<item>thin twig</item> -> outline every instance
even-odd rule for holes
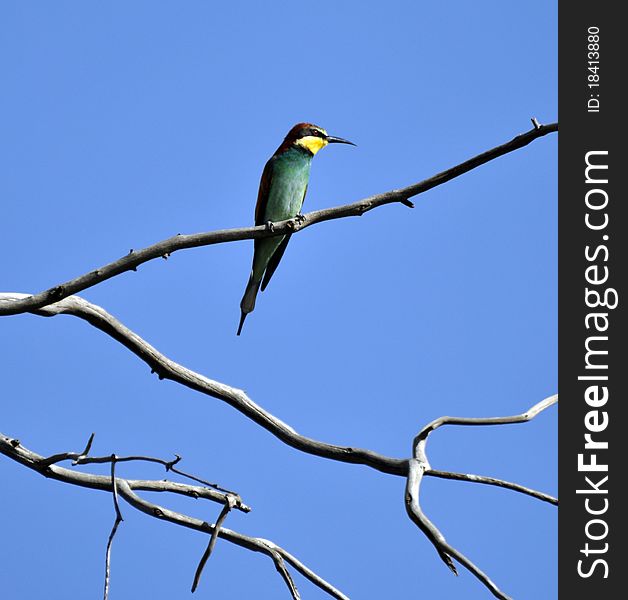
[[[95,432],[92,432],[84,449],[82,453],[82,456],[87,456],[89,453],[91,449],[95,436]]]
[[[236,500],[233,496],[229,495],[228,500],[223,507],[215,524],[213,527],[209,542],[207,547],[199,562],[199,564],[196,570],[191,590],[193,594],[197,588],[202,572],[207,561],[211,555],[215,546],[222,525],[227,516],[235,504]]]
[[[111,487],[109,477],[71,470],[49,463],[50,459],[42,456],[24,447],[19,441],[0,433],[0,453],[38,472],[46,477],[89,488],[111,491]],[[214,489],[165,480],[146,480],[126,479],[132,490],[158,492],[167,492],[198,499],[205,499],[222,504],[227,503],[227,495]],[[246,513],[252,509],[240,500],[235,506],[236,509]],[[72,459],[74,453],[64,453],[55,456],[67,456],[64,460]],[[238,494],[233,493],[233,497],[240,498]],[[111,462],[111,457],[107,457],[107,462]]]
[[[80,459],[85,457],[89,454],[95,435],[94,431],[90,436],[86,445],[84,449],[81,453],[72,453],[68,452],[56,454],[49,457],[43,460],[42,463],[45,467],[46,466],[67,460],[74,460],[76,465]]]
[[[123,521],[119,506],[118,498],[118,494],[115,476],[116,455],[112,453],[111,458],[111,474],[112,484],[113,500],[116,513],[117,517]]]
[[[300,595],[296,586],[289,572],[286,567],[283,559],[278,553],[271,549],[270,554],[274,562],[276,569],[282,577],[292,596],[293,600],[300,600]]]
[[[298,219],[291,219],[274,223],[272,230],[265,225],[175,236],[138,251],[133,251],[114,261],[80,276],[36,294],[26,296],[18,302],[7,302],[0,298],[0,316],[31,312],[80,292],[127,271],[136,270],[138,266],[148,261],[168,255],[180,250],[240,240],[277,236],[298,231],[317,223],[345,217],[360,216],[373,209],[390,203],[401,203],[411,207],[410,198],[443,184],[481,165],[527,145],[539,138],[558,130],[558,124],[540,125],[534,121],[534,128],[501,145],[480,154],[464,162],[417,183],[403,188],[371,196],[350,204],[311,212]]]
[[[175,459],[171,461],[167,461],[156,457],[140,456],[125,456],[116,458],[117,462],[141,461],[155,463],[163,465],[168,471],[181,475],[181,476],[215,489],[219,491],[239,498],[238,494],[220,486],[178,469],[173,466],[181,460],[180,456],[176,455]],[[111,459],[107,456],[97,457],[89,457],[83,455],[74,460],[73,464],[79,465],[108,463]]]
[[[118,496],[117,483],[115,475],[116,456],[112,453],[111,458],[111,481],[113,501],[116,514],[116,518],[108,539],[106,550],[105,575],[104,590],[104,600],[108,600],[110,583],[110,569],[111,547],[119,525],[123,520],[123,518],[119,507]],[[87,448],[88,452],[93,438],[93,433]]]
[[[105,464],[113,461],[118,462],[127,462],[138,461],[154,463],[163,465],[167,471],[171,471],[184,477],[215,489],[223,493],[235,497],[237,507],[242,506],[242,501],[239,495],[235,492],[226,489],[220,486],[175,468],[173,466],[181,461],[181,456],[175,454],[175,459],[170,461],[155,457],[143,456],[124,456],[115,458],[111,455],[96,457],[92,457],[88,456],[95,434],[92,432],[86,447],[82,453],[67,452],[55,454],[41,461],[42,466],[49,466],[67,460],[72,460],[74,465],[99,464]]]
[[[515,483],[500,479],[487,476],[436,470],[430,468],[425,472],[425,476],[430,476],[438,478],[463,481],[483,484],[506,488],[520,493],[525,494],[540,500],[554,505],[558,505],[558,499],[548,494]]]
[[[235,492],[220,486],[218,484],[209,482],[205,480],[193,475],[173,467],[172,465],[166,469],[180,475],[203,485],[211,487],[225,494],[234,496],[239,498],[239,495]]]

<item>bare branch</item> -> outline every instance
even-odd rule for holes
[[[349,600],[346,596],[317,575],[285,550],[263,538],[255,538],[243,535],[223,527],[219,531],[218,536],[244,548],[265,554],[274,559],[272,551],[276,552],[286,561],[313,583],[332,596],[340,600]],[[202,521],[156,505],[138,496],[127,485],[123,479],[119,484],[120,495],[135,508],[152,516],[192,529],[207,533],[214,527]]]
[[[173,466],[181,461],[181,457],[177,454],[174,460],[168,461],[156,457],[140,456],[125,456],[115,458],[116,462],[122,462],[141,461],[155,463],[163,465],[166,470],[180,475],[184,477],[215,489],[228,495],[235,497],[240,504],[241,500],[238,494],[225,488],[178,469]],[[111,461],[111,457],[107,456],[97,457],[90,457],[83,455],[76,458],[73,462],[74,465],[97,464],[107,463]]]
[[[220,491],[226,494],[230,494],[239,498],[238,494],[215,483],[210,482],[178,469],[173,466],[181,462],[181,456],[175,454],[175,459],[170,461],[154,457],[140,456],[135,456],[117,457],[116,462],[140,461],[156,463],[164,466],[166,470],[180,475],[184,477]],[[74,465],[94,464],[107,463],[112,460],[110,456],[96,457],[87,456],[94,436],[93,432],[86,448],[81,454],[69,452],[56,454],[44,460],[43,464],[48,465],[72,459]]]
[[[106,550],[105,576],[104,591],[103,596],[104,600],[108,600],[109,595],[110,581],[110,563],[111,549],[114,537],[116,535],[119,524],[124,520],[120,516],[116,515],[116,518],[108,539]]]
[[[298,450],[332,460],[364,465],[389,474],[408,476],[407,460],[384,456],[371,450],[333,445],[308,438],[298,433],[292,428],[254,403],[243,391],[215,381],[188,369],[169,359],[121,323],[102,308],[79,297],[74,296],[35,312],[40,315],[49,317],[61,314],[68,314],[81,318],[117,340],[147,364],[163,379],[170,379],[192,389],[224,401],[286,443]],[[415,446],[420,435],[426,437],[431,431],[445,424],[478,425],[514,423],[528,420],[555,402],[558,397],[551,397],[538,404],[522,415],[484,419],[448,417],[441,417],[424,428],[415,440]],[[556,499],[541,492],[494,478],[435,471],[428,469],[426,475],[505,487],[557,505]],[[21,299],[25,294],[0,294],[0,300]],[[56,461],[76,457],[71,452],[53,456]],[[170,467],[172,471],[201,482],[195,477]],[[160,459],[149,459],[164,464]],[[87,459],[80,462],[96,461]]]
[[[113,541],[119,525],[123,520],[118,501],[117,480],[116,482],[115,471],[116,457],[114,453],[111,456],[111,481],[114,506],[116,514],[116,518],[108,539],[106,550],[105,575],[104,592],[104,600],[108,600],[110,583],[110,567],[111,549]],[[85,450],[89,451],[94,434],[92,434]]]
[[[74,464],[78,464],[79,460],[87,456],[91,448],[95,435],[95,433],[92,433],[89,438],[87,443],[84,449],[81,453],[72,453],[66,452],[53,455],[41,461],[42,466],[46,466],[67,460],[75,460]]]
[[[112,491],[114,506],[116,513],[117,517],[121,520],[123,520],[119,507],[117,485],[116,486],[115,470],[116,458],[115,454],[111,454],[111,473],[112,487]]]
[[[232,491],[220,486],[216,483],[212,483],[183,471],[176,468],[175,469],[173,465],[178,463],[181,458],[177,454],[176,460],[166,465],[166,470],[173,472],[203,485],[211,487],[228,495],[229,496],[233,496],[237,498],[239,503],[241,500],[238,494]]]
[[[190,516],[167,509],[146,500],[136,494],[134,490],[166,491],[194,496],[189,489],[203,491],[209,495],[197,494],[212,500],[218,494],[216,490],[164,481],[157,482],[128,480],[116,477],[115,481],[118,495],[135,508],[153,517],[208,534],[211,534],[216,526]],[[111,477],[89,474],[71,470],[55,465],[42,466],[41,462],[47,459],[23,447],[19,441],[0,434],[0,453],[47,477],[70,484],[114,493]],[[245,549],[267,555],[275,562],[274,552],[292,566],[315,585],[338,600],[349,600],[346,596],[281,547],[263,538],[252,537],[221,527],[218,531],[217,536]],[[223,499],[225,503],[230,501]],[[183,492],[186,487],[188,491]]]
[[[300,600],[300,595],[292,578],[290,574],[285,565],[283,558],[275,551],[271,550],[271,555],[275,564],[275,567],[282,577],[292,596],[293,600]]]
[[[42,456],[26,448],[17,440],[0,433],[0,453],[48,478],[79,486],[111,492],[111,482],[109,477],[71,470],[49,463],[50,459]],[[197,499],[204,499],[223,504],[228,502],[227,495],[214,489],[165,480],[144,480],[126,479],[127,483],[133,490],[144,491],[173,493]],[[240,500],[236,503],[235,508],[247,514],[252,509]],[[71,459],[73,453],[63,453],[69,455],[66,459]],[[241,498],[236,494],[232,494],[236,498]],[[112,459],[108,457],[107,463]]]
[[[162,379],[169,379],[189,388],[225,402],[273,434],[285,443],[301,451],[326,458],[343,462],[362,464],[386,473],[405,476],[407,472],[407,460],[388,457],[369,450],[333,445],[318,441],[299,434],[292,428],[253,402],[244,391],[210,379],[200,374],[188,369],[166,357],[102,308],[77,296],[73,296],[33,312],[39,315],[48,317],[63,314],[68,314],[81,318],[112,337],[126,347],[143,361]],[[0,293],[0,300],[10,301],[24,298],[25,294],[12,294]]]
[[[498,425],[520,423],[529,421],[541,412],[558,402],[558,394],[549,397],[536,404],[522,414],[511,416],[499,417],[475,418],[443,416],[433,421],[423,428],[415,438],[413,443],[414,455],[415,457],[427,462],[424,449],[428,437],[431,432],[444,425],[484,426],[491,425]]]
[[[291,446],[301,451],[338,461],[362,464],[389,474],[407,476],[406,509],[411,518],[434,544],[440,556],[452,571],[456,572],[452,557],[456,559],[481,580],[497,597],[507,598],[479,568],[462,554],[448,544],[443,536],[421,511],[418,501],[419,488],[423,475],[432,471],[424,451],[429,433],[446,424],[467,425],[495,425],[524,422],[529,420],[558,401],[556,396],[552,396],[538,403],[521,415],[482,418],[442,417],[433,421],[421,430],[413,442],[414,459],[406,460],[387,457],[369,450],[331,445],[305,437],[254,403],[243,391],[209,379],[182,366],[167,358],[101,308],[78,297],[73,296],[37,311],[41,316],[53,316],[59,314],[70,314],[83,319],[120,342],[145,362],[162,379],[167,378],[207,395],[223,400]],[[455,478],[463,480],[499,485],[540,498],[542,493],[497,480],[480,479],[458,474]],[[410,466],[411,460],[418,460],[421,466],[419,474],[415,465],[411,471]],[[21,298],[19,294],[0,294],[0,298]]]
[[[139,265],[157,258],[166,258],[176,251],[197,247],[248,239],[277,236],[298,231],[317,223],[345,217],[360,216],[373,209],[390,203],[401,203],[407,206],[413,206],[409,199],[457,177],[490,161],[527,145],[539,138],[558,130],[558,124],[541,125],[533,118],[534,128],[503,144],[478,155],[462,163],[415,184],[399,189],[371,196],[350,204],[311,212],[298,219],[291,219],[275,223],[271,229],[263,226],[240,228],[185,235],[180,234],[138,251],[132,250],[126,255],[97,269],[34,295],[26,295],[18,301],[8,301],[0,297],[0,316],[31,312],[80,292],[127,271],[136,270]]]
[[[441,558],[453,572],[457,573],[452,558],[457,560],[489,588],[497,598],[509,598],[471,561],[448,543],[440,531],[422,512],[419,502],[420,484],[424,475],[429,475],[497,485],[525,493],[546,501],[551,501],[551,497],[527,488],[492,478],[453,473],[435,471],[430,468],[425,451],[426,442],[430,433],[444,424],[473,425],[493,425],[526,422],[557,402],[557,396],[552,396],[538,403],[522,414],[504,417],[473,418],[457,417],[442,417],[433,421],[421,430],[413,442],[414,458],[404,462],[408,466],[406,492],[406,509],[408,514],[435,546]],[[69,482],[99,489],[112,489],[111,481],[104,485],[98,476],[87,476],[93,479],[89,483],[83,479],[87,475],[75,472],[50,464],[50,460],[25,450],[18,441],[0,436],[0,452],[46,475],[65,481],[68,473],[74,478],[78,477],[80,481],[73,480]],[[143,512],[149,512],[149,506],[153,515],[198,529],[198,524],[196,520],[180,522],[178,514],[146,502],[132,492],[132,481],[125,481],[125,485],[130,493],[124,498]],[[327,590],[328,583],[322,580],[293,557],[278,547],[272,546],[275,551],[317,585],[333,595],[341,592]],[[215,527],[209,526],[215,543],[215,537],[226,537],[231,541],[253,550],[242,539],[240,535],[220,527],[228,511],[224,508]],[[294,593],[298,594],[290,577],[282,563],[277,561],[272,553],[266,552],[274,560],[278,570],[284,578],[294,597]],[[78,298],[72,298],[37,312],[48,315],[72,312],[64,309],[57,311],[58,305],[67,304],[69,300],[80,301],[85,305],[93,306]],[[213,548],[211,539],[210,544],[199,566],[195,580],[195,587],[203,567]],[[223,496],[223,503],[228,504],[230,498]],[[370,456],[374,455],[370,451],[358,450]],[[356,451],[351,448],[346,448],[347,452]],[[192,374],[196,377],[205,379],[201,375]],[[152,489],[149,485],[140,489]],[[267,549],[269,542],[263,541]],[[224,384],[216,384],[228,389]],[[396,460],[383,457],[387,461]],[[217,494],[216,490],[206,490]],[[88,460],[83,453],[83,460]],[[101,457],[98,462],[105,462]],[[348,462],[359,462],[357,459]],[[345,597],[340,594],[334,597]]]
[[[236,500],[233,496],[229,496],[228,501],[224,506],[213,528],[208,545],[200,561],[195,574],[191,591],[194,593],[199,583],[202,572],[207,561],[211,555],[215,546],[222,525],[227,516],[235,504]]]
[[[434,545],[441,558],[454,574],[458,574],[451,558],[454,558],[474,575],[498,598],[502,600],[510,600],[509,596],[505,594],[494,584],[490,578],[465,556],[449,544],[443,535],[438,529],[427,517],[422,510],[419,502],[420,486],[425,470],[425,465],[417,458],[410,460],[405,497],[405,504],[407,513],[412,521],[417,525]]]
[[[425,475],[439,478],[471,482],[485,484],[510,489],[558,506],[558,499],[550,495],[515,483],[491,477],[486,476],[428,469],[425,473]]]
[[[469,475],[432,471],[427,458],[426,445],[430,433],[441,426],[450,424],[461,425],[497,425],[527,422],[549,407],[558,402],[558,395],[553,395],[536,404],[522,414],[503,417],[473,418],[444,416],[433,421],[422,429],[413,441],[413,457],[409,462],[409,469],[406,486],[405,503],[407,514],[433,544],[442,559],[453,572],[457,574],[452,558],[454,558],[474,575],[491,591],[494,596],[503,600],[509,600],[509,596],[502,592],[490,578],[469,559],[448,543],[443,535],[423,512],[420,506],[420,485],[424,475],[431,473],[435,476],[439,476],[502,486],[525,493],[546,501],[556,500],[551,497],[542,498],[539,492],[500,480]]]

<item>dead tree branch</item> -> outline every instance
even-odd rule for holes
[[[193,390],[226,402],[288,445],[300,451],[333,460],[364,465],[386,473],[408,477],[408,459],[389,457],[370,450],[329,444],[301,435],[288,425],[252,401],[244,391],[210,379],[203,375],[188,369],[166,357],[102,308],[77,296],[73,296],[36,311],[35,314],[47,317],[65,314],[81,318],[110,336],[123,345],[144,362],[162,379],[169,379]],[[556,499],[541,492],[501,480],[489,477],[429,470],[424,475],[505,487],[556,504]],[[28,295],[15,293],[0,293],[0,301],[18,301]],[[443,417],[427,426],[432,428],[425,434],[446,423],[442,419],[453,419],[449,417]],[[48,459],[64,457],[60,460],[75,459],[75,454],[65,453]],[[464,424],[482,424],[466,422],[474,419],[466,419]],[[220,500],[223,504],[225,495],[219,495]],[[89,462],[82,458],[79,463]]]
[[[455,559],[473,574],[492,592],[494,596],[503,600],[510,600],[510,597],[500,590],[492,580],[469,559],[448,543],[443,535],[439,530],[429,519],[422,510],[420,504],[420,487],[423,476],[431,469],[427,457],[426,448],[427,440],[431,432],[444,425],[497,425],[519,423],[529,421],[541,412],[558,402],[558,395],[553,395],[534,405],[527,411],[518,415],[503,417],[473,418],[444,416],[433,421],[421,430],[413,442],[413,457],[409,462],[409,471],[407,479],[405,498],[406,511],[411,519],[434,545],[440,557],[453,572],[458,574],[452,559]]]
[[[540,500],[554,505],[558,505],[558,499],[548,494],[511,482],[504,480],[482,475],[460,473],[431,469],[424,474],[426,475],[438,478],[463,481],[486,484],[513,490],[530,496]]]
[[[0,316],[31,312],[80,292],[127,271],[136,270],[141,264],[157,258],[168,257],[174,252],[185,249],[242,240],[283,235],[301,230],[317,223],[345,217],[360,216],[373,209],[387,204],[400,203],[412,207],[411,198],[449,181],[492,160],[523,147],[535,140],[558,130],[558,124],[541,125],[533,119],[534,128],[505,143],[482,153],[464,162],[417,183],[403,188],[374,195],[346,205],[310,212],[301,219],[292,219],[275,223],[271,230],[265,226],[239,228],[185,235],[180,234],[138,251],[131,250],[128,254],[115,261],[68,281],[33,295],[28,295],[17,302],[8,302],[0,298]]]
[[[224,506],[215,524],[206,549],[200,561],[195,574],[191,590],[193,594],[198,586],[202,572],[206,563],[214,549],[220,530],[225,519],[234,506],[236,499],[230,495],[228,497],[228,501]]]
[[[113,541],[118,529],[119,524],[124,520],[121,513],[118,500],[117,480],[115,474],[116,457],[114,453],[111,457],[111,481],[113,501],[116,517],[111,531],[108,540],[106,548],[105,573],[104,592],[104,600],[108,600],[110,584],[110,571],[111,549]]]
[[[499,598],[508,598],[474,563],[447,542],[436,526],[422,512],[419,502],[420,483],[425,475],[500,486],[555,504],[557,500],[551,496],[510,482],[488,477],[431,470],[425,449],[429,433],[444,425],[500,425],[527,421],[558,401],[558,396],[552,396],[535,405],[523,414],[513,416],[480,418],[440,417],[423,428],[413,441],[413,459],[401,459],[388,457],[366,449],[338,446],[305,437],[253,402],[243,391],[213,380],[192,371],[169,359],[126,327],[103,309],[75,295],[34,312],[42,316],[68,314],[79,317],[116,339],[147,364],[162,379],[170,379],[192,389],[224,401],[289,445],[301,451],[337,461],[362,464],[383,472],[406,477],[406,509],[408,514],[435,546],[440,556],[452,571],[457,573],[452,557],[469,570]],[[59,454],[44,460],[44,470],[53,468],[51,461],[70,459],[83,463],[90,462],[84,452],[78,457],[71,453]],[[294,596],[293,589],[281,568],[282,563],[272,558]],[[0,298],[20,300],[24,294],[0,294]],[[229,502],[229,494],[211,490],[219,495],[225,505]],[[196,585],[204,564],[202,559],[195,578]],[[91,462],[106,462],[111,457],[101,457]],[[210,554],[213,547],[210,541],[206,554]],[[154,462],[165,463],[157,458]]]
[[[201,487],[163,480],[158,481],[148,480],[127,480],[131,488],[143,491],[166,492],[174,493],[195,498],[201,498],[224,504],[229,501],[229,496],[235,499],[235,508],[247,514],[251,509],[242,500],[239,495],[192,475],[171,467],[180,461],[181,457],[177,455],[174,461],[167,461],[155,457],[139,456],[124,456],[115,458],[115,462],[145,461],[164,465],[167,471],[171,471],[208,487]],[[42,457],[23,448],[18,440],[9,438],[0,434],[0,453],[5,454],[20,463],[39,472],[46,477],[56,479],[57,470],[50,469],[51,466],[66,460],[72,460],[72,465],[98,464],[109,463],[114,460],[111,455],[102,457],[93,457],[87,456],[96,434],[92,433],[85,448],[81,453],[71,452],[58,453],[49,457]],[[100,477],[93,475],[85,486],[105,490],[109,488],[101,485],[103,481]],[[62,468],[61,472],[65,475],[72,473],[80,476],[86,474]],[[72,481],[75,485],[83,485],[80,480]]]
[[[105,599],[109,585],[109,561],[111,545],[121,518],[117,498],[121,497],[134,508],[150,516],[205,533],[213,537],[219,537],[248,550],[265,554],[277,565],[278,556],[287,563],[318,587],[338,600],[349,600],[346,596],[281,547],[263,538],[252,537],[221,527],[218,522],[214,525],[187,515],[173,511],[148,501],[138,495],[135,490],[170,492],[198,498],[216,499],[217,490],[167,481],[133,480],[121,478],[115,475],[114,466],[118,460],[115,455],[108,457],[112,465],[111,476],[97,475],[76,471],[48,463],[46,458],[26,448],[17,440],[0,434],[0,453],[46,477],[73,485],[105,491],[113,494],[117,517],[109,537],[107,548],[105,587]],[[224,493],[222,503],[226,506],[248,512],[250,508],[238,501],[238,497]],[[292,594],[292,587],[288,586]]]
[[[335,597],[345,597],[292,556],[266,540],[257,540],[257,546],[249,538],[222,528],[222,523],[233,506],[245,511],[250,510],[231,494],[225,494],[213,489],[200,488],[208,496],[201,496],[196,487],[164,481],[152,482],[113,479],[64,469],[54,464],[62,460],[74,459],[75,463],[104,462],[114,462],[122,460],[146,460],[162,463],[166,462],[149,457],[98,457],[91,461],[84,450],[75,460],[76,453],[65,453],[46,458],[27,450],[16,440],[0,435],[0,452],[46,476],[77,485],[110,491],[118,493],[136,508],[154,516],[188,527],[199,529],[198,521],[147,502],[134,493],[133,489],[174,492],[221,501],[224,506],[215,526],[203,525],[211,534],[210,541],[195,574],[193,590],[197,587],[202,570],[214,547],[217,537],[223,537],[242,546],[259,551],[259,543],[263,546],[267,555],[271,557],[295,599],[299,597],[296,587],[285,567],[284,559],[314,583]],[[365,464],[377,469],[378,464],[370,464],[374,457],[381,457],[387,466],[391,461],[402,462],[407,466],[407,473],[391,472],[393,474],[406,476],[405,504],[408,515],[435,546],[441,558],[453,572],[457,574],[452,558],[463,565],[491,590],[496,597],[508,600],[507,596],[469,559],[448,543],[442,534],[423,512],[419,502],[420,483],[425,475],[496,485],[509,488],[555,504],[557,500],[543,493],[498,479],[432,470],[427,459],[426,444],[430,433],[439,427],[447,424],[466,425],[493,425],[526,422],[558,401],[556,395],[543,400],[521,415],[482,418],[440,417],[423,428],[413,441],[413,457],[405,462],[364,450],[358,450],[357,455],[350,460],[337,458],[335,450],[330,455],[323,453],[317,454],[332,459]],[[108,566],[111,542],[119,523],[117,518],[107,548]],[[320,448],[343,448],[311,440]],[[56,304],[37,312],[53,314]],[[291,445],[307,452],[309,450],[301,448],[302,440],[297,440]],[[357,451],[346,447],[344,456]],[[57,304],[81,299],[73,297]],[[370,458],[369,462],[363,462],[365,456]],[[292,430],[294,436],[303,437]],[[92,436],[86,450],[91,446]]]
[[[168,358],[129,329],[102,308],[75,295],[49,306],[39,309],[35,313],[42,316],[54,316],[60,314],[68,314],[81,318],[112,337],[126,347],[143,361],[162,379],[169,379],[196,391],[223,401],[227,403],[289,445],[304,452],[339,461],[362,464],[390,474],[403,475],[407,474],[407,460],[387,457],[372,451],[329,444],[300,435],[294,429],[253,402],[244,391],[210,379],[186,368]],[[20,300],[27,295],[21,294],[0,294],[0,300]]]
[[[262,538],[255,538],[243,535],[222,527],[217,536],[249,550],[265,554],[275,561],[272,550],[310,581],[333,597],[342,600],[348,600],[347,596],[332,586],[293,556],[282,548]],[[207,533],[211,533],[214,526],[202,521],[162,507],[147,501],[139,496],[123,480],[119,482],[119,493],[125,500],[135,508],[150,515],[170,522],[179,525]]]
[[[242,504],[238,494],[214,483],[209,482],[174,467],[177,464],[181,461],[180,455],[175,455],[175,459],[168,461],[157,457],[139,456],[128,456],[116,457],[116,462],[123,462],[140,461],[154,463],[163,465],[166,470],[180,475],[208,487],[210,487],[225,494],[233,496],[237,499],[239,504]],[[82,453],[66,452],[53,455],[43,460],[42,464],[46,466],[68,460],[72,460],[72,465],[100,464],[112,462],[111,456],[93,457],[87,455],[91,446],[94,436],[92,432],[86,448]]]

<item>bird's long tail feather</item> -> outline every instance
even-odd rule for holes
[[[260,286],[260,281],[255,280],[253,271],[252,271],[244,294],[240,304],[241,312],[241,316],[237,332],[238,337],[240,334],[247,315],[254,310],[256,297]]]

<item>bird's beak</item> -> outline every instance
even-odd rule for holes
[[[339,137],[332,136],[328,136],[325,138],[328,143],[340,143],[352,145],[356,146],[357,145],[352,142],[347,140]]]

